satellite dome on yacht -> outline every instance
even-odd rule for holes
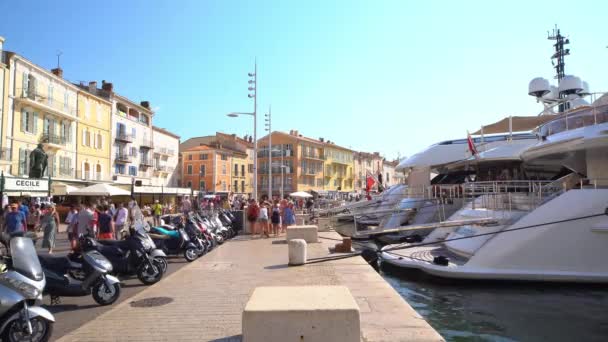
[[[549,101],[549,102],[553,101],[557,101],[559,98],[559,92],[557,87],[552,85],[550,85],[550,92],[544,95],[542,98],[545,101]]]
[[[581,96],[586,96],[591,94],[590,89],[589,91],[589,86],[588,82],[584,81],[582,81],[582,88],[583,88],[578,94]]]
[[[567,75],[560,81],[558,89],[561,94],[574,94],[578,93],[583,90],[583,83],[579,77],[571,75]]]
[[[589,106],[589,104],[587,101],[580,97],[577,97],[573,99],[568,101],[569,105],[569,109],[573,109],[584,106]]]
[[[529,84],[529,90],[528,94],[532,96],[534,96],[538,98],[542,97],[550,93],[551,91],[549,81],[546,79],[541,77],[537,77],[537,78],[532,79]]]

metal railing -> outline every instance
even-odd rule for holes
[[[29,100],[58,111],[76,117],[78,112],[76,107],[73,107],[63,101],[59,101],[56,97],[50,97],[46,94],[42,92],[38,89],[34,87],[30,87],[28,88],[17,88],[17,93],[19,98]]]
[[[118,132],[115,138],[115,140],[121,142],[132,143],[133,139],[133,137],[125,132]]]
[[[143,148],[152,149],[154,148],[154,144],[153,140],[147,139],[143,140],[142,141],[140,144],[140,147]]]
[[[160,147],[162,148],[155,148],[155,153],[158,154],[162,154],[170,156],[172,156],[176,153],[175,152],[173,149],[169,149],[165,147]]]
[[[41,136],[41,142],[47,144],[62,145],[66,145],[67,143],[67,137],[54,134],[52,134],[46,133]]]
[[[119,153],[115,154],[115,160],[118,162],[124,162],[128,163],[131,162],[133,157],[128,154],[124,153]]]
[[[567,113],[560,117],[546,123],[539,128],[540,136],[545,137],[562,132],[583,127],[595,125],[608,122],[608,105],[598,105],[575,110]]]
[[[143,157],[140,160],[140,165],[148,167],[153,166],[153,160],[149,158]]]

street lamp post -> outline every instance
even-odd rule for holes
[[[254,164],[253,171],[254,175],[253,180],[253,198],[257,200],[257,135],[257,121],[256,117],[257,109],[257,60],[254,64],[254,73],[247,73],[250,78],[248,82],[249,85],[248,90],[252,92],[248,94],[248,98],[253,98],[254,102],[254,109],[253,113],[241,112],[233,112],[226,115],[232,117],[237,117],[240,115],[249,115],[253,116],[254,126],[253,141],[254,139]]]
[[[266,121],[265,125],[268,132],[268,187],[268,197],[270,201],[272,198],[272,141],[271,137],[272,133],[271,126],[271,108],[269,105],[269,110],[267,114],[265,115],[266,117],[265,121]]]

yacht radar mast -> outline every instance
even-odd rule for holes
[[[559,85],[565,76],[565,56],[570,55],[570,50],[563,47],[570,43],[568,38],[566,38],[561,34],[560,30],[556,25],[552,33],[548,32],[546,37],[550,40],[555,40],[555,53],[551,56],[552,63],[556,71],[555,79],[557,79]],[[563,112],[566,108],[566,104],[562,102],[559,106],[559,112]],[[559,98],[564,98],[566,94],[559,93]]]

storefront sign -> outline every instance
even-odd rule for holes
[[[48,180],[44,179],[13,178],[5,177],[5,182],[4,191],[13,191],[18,192],[25,191],[32,192],[30,191],[48,192],[49,186]]]

